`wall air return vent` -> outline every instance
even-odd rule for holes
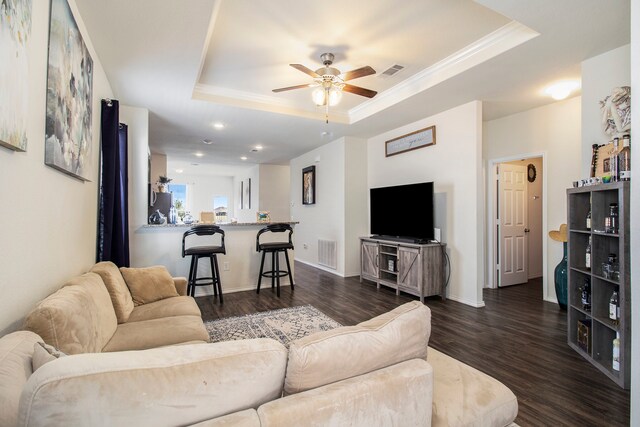
[[[382,78],[386,78],[390,77],[394,75],[400,71],[405,68],[405,67],[401,65],[395,64],[380,74],[381,79]]]

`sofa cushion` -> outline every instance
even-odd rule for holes
[[[289,396],[266,403],[258,408],[258,413],[262,427],[299,426],[342,426],[359,427],[382,426],[431,426],[431,407],[425,403],[431,401],[433,382],[433,369],[425,360],[413,359],[359,376],[334,383],[301,393]]]
[[[518,412],[518,405],[516,397],[510,389],[497,380],[463,363],[430,347],[427,360],[432,365],[434,372],[433,412],[432,419],[432,426],[469,426],[506,426],[515,420]]]
[[[90,271],[100,275],[108,291],[117,317],[118,323],[123,323],[127,321],[134,307],[133,299],[118,267],[113,262],[98,262]]]
[[[44,425],[69,426],[134,426],[187,425],[259,406],[264,403],[280,397],[288,352],[279,342],[268,339],[256,339],[126,352],[76,355],[59,359],[42,367],[29,378],[20,400],[19,425],[37,426]]]
[[[66,354],[56,349],[52,346],[48,344],[41,342],[37,342],[34,346],[32,358],[32,368],[34,372],[38,369],[43,365],[47,363],[62,357],[66,356]]]
[[[121,268],[120,270],[133,298],[134,305],[140,305],[160,300],[166,298],[179,296],[176,289],[173,279],[170,274],[164,266],[153,266],[144,268]]]
[[[73,354],[95,352],[100,352],[112,337],[117,327],[117,320],[110,296],[100,276],[94,273],[87,273],[70,280],[60,289],[40,302],[36,306],[26,318],[24,328],[38,334],[44,341],[67,354]]]
[[[185,296],[179,296],[165,299],[142,305],[136,306],[129,317],[129,322],[134,322],[153,319],[184,315],[201,317],[201,312],[193,297]]]
[[[34,333],[27,331],[19,331],[3,336],[0,340],[0,426],[16,426],[18,418],[18,407],[21,393],[28,379],[33,374],[32,365],[32,356],[35,344],[43,341],[40,337]]]
[[[129,322],[119,325],[112,338],[104,348],[103,351],[108,352],[131,350],[140,350],[182,343],[188,341],[196,341],[209,342],[209,336],[204,324],[199,316],[176,316],[170,317],[133,322]]]
[[[296,393],[359,375],[414,358],[426,358],[428,341],[431,329],[429,308],[417,301],[405,304],[387,313],[355,326],[338,328],[310,335],[294,341],[290,344],[287,370],[284,389],[287,394]]]

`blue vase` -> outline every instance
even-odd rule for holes
[[[556,267],[554,271],[555,287],[556,294],[558,303],[562,309],[567,310],[567,295],[568,291],[567,286],[567,243],[563,241],[563,247],[564,253],[563,258]]]

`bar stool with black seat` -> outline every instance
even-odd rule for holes
[[[187,291],[187,295],[194,297],[196,286],[204,286],[213,285],[214,298],[219,295],[220,303],[223,303],[223,298],[219,271],[217,259],[217,254],[226,254],[225,243],[225,232],[219,226],[213,225],[196,225],[183,234],[182,245],[182,257],[191,256],[191,260]],[[185,244],[187,237],[194,235],[199,237],[206,236],[213,236],[220,233],[220,245],[211,244],[210,238],[206,245],[193,245],[186,249]],[[198,260],[201,258],[209,258],[211,266],[211,277],[197,277],[198,271]]]
[[[277,296],[280,297],[280,278],[288,275],[290,281],[291,289],[294,290],[294,284],[288,254],[289,249],[294,249],[292,238],[293,228],[288,224],[277,223],[271,224],[258,231],[256,242],[256,252],[262,252],[262,255],[257,290],[258,295],[260,291],[262,277],[270,277],[272,288],[276,287]],[[260,236],[266,232],[277,233],[283,233],[288,232],[288,241],[271,242],[261,243]],[[271,253],[271,270],[264,272],[264,264],[266,253]],[[279,253],[284,253],[285,259],[287,266],[287,270],[280,270],[279,261]]]

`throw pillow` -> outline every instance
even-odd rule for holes
[[[34,343],[34,351],[32,357],[32,367],[33,373],[42,366],[47,363],[67,355],[54,347],[48,344],[40,342]]]
[[[389,312],[355,326],[344,327],[316,333],[291,342],[289,350],[289,357],[285,379],[284,390],[286,394],[293,394],[364,374],[411,359],[426,359],[428,342],[431,330],[431,314],[429,308],[417,300],[405,304]]]
[[[132,295],[133,301],[136,306],[154,302],[162,299],[179,296],[176,290],[172,276],[170,274],[164,266],[153,266],[145,268],[128,268],[122,267],[120,270],[125,281]]]
[[[117,266],[111,262],[99,262],[92,267],[91,272],[100,275],[108,291],[113,304],[118,323],[125,323],[128,319],[134,307],[132,296]]]

